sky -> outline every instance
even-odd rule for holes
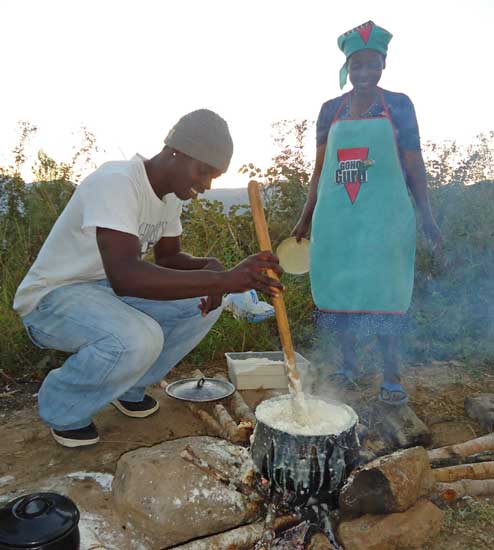
[[[10,151],[16,142],[18,120],[28,120],[40,129],[28,150],[33,156],[40,147],[57,160],[69,160],[72,146],[79,144],[76,134],[82,124],[95,134],[101,150],[94,159],[98,164],[107,160],[131,158],[136,151],[150,157],[160,150],[168,130],[185,113],[203,107],[217,111],[229,124],[235,147],[229,172],[217,180],[214,187],[246,186],[247,180],[237,172],[241,165],[250,162],[266,168],[275,153],[271,124],[281,119],[316,120],[322,102],[339,95],[338,72],[345,58],[336,45],[338,35],[370,19],[393,33],[381,87],[407,94],[414,102],[423,141],[454,139],[466,145],[479,133],[494,130],[494,110],[492,106],[492,29],[494,22],[494,1],[488,0],[384,0],[343,2],[312,0],[206,0],[0,0],[2,93],[0,104],[0,166],[11,161]],[[307,158],[315,157],[315,128],[307,142]]]

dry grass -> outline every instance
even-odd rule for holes
[[[422,550],[491,550],[494,546],[494,502],[490,499],[475,499],[471,497],[465,497],[446,510],[444,523],[439,537],[431,544],[427,546]]]

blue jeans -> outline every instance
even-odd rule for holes
[[[50,371],[42,385],[38,396],[40,417],[51,427],[58,430],[77,429],[89,425],[94,414],[116,398],[136,402],[143,400],[146,387],[159,381],[202,340],[222,313],[221,307],[203,317],[198,307],[200,298],[165,301],[158,301],[132,297],[116,296],[107,280],[92,283],[77,283],[54,289],[40,301],[35,310],[22,319],[31,339],[38,347],[61,350],[72,354],[60,368]]]

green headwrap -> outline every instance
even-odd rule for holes
[[[338,46],[345,55],[346,59],[345,63],[340,71],[340,88],[343,88],[347,80],[348,73],[347,66],[348,58],[357,51],[365,49],[370,49],[378,51],[386,57],[388,45],[393,35],[382,28],[375,25],[371,20],[361,25],[342,34],[338,39]]]

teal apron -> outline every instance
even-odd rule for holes
[[[322,311],[349,313],[405,313],[409,307],[413,289],[416,231],[415,215],[401,167],[393,126],[384,99],[381,94],[385,115],[372,118],[344,119],[336,120],[345,103],[344,99],[329,131],[324,161],[318,187],[318,195],[312,223],[310,256],[311,266],[310,273],[313,298],[317,307]]]

